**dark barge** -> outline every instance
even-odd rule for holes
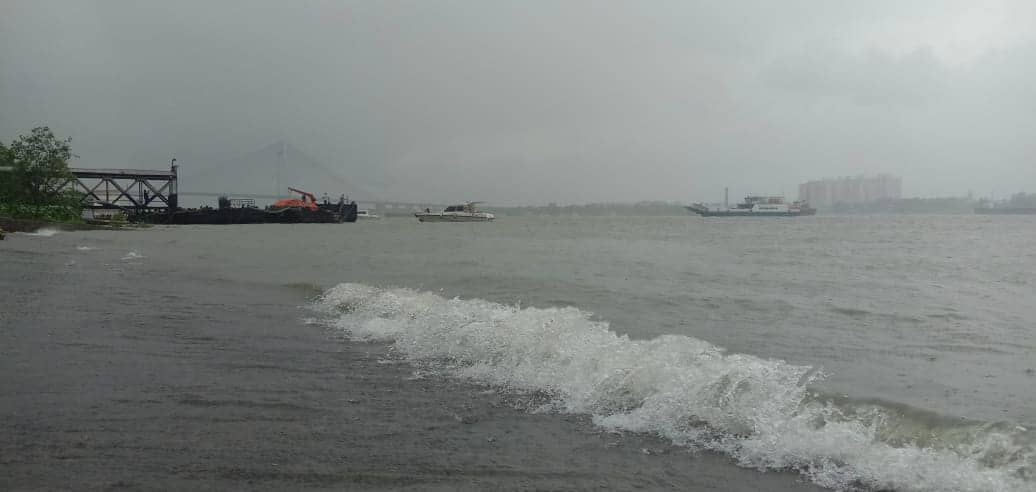
[[[130,221],[153,224],[215,224],[219,225],[230,224],[299,223],[333,223],[356,222],[358,215],[358,207],[355,201],[348,202],[341,200],[336,203],[323,203],[312,206],[291,206],[259,208],[254,205],[254,201],[249,199],[231,199],[221,196],[218,208],[205,207],[194,209],[179,208],[162,211],[148,211],[131,215]]]
[[[123,215],[131,222],[154,224],[250,224],[273,223],[332,223],[357,222],[358,206],[343,195],[335,202],[331,202],[326,195],[320,204],[312,193],[292,188],[288,189],[301,197],[284,198],[263,209],[256,207],[253,198],[235,199],[221,195],[218,201],[218,208],[206,207],[186,209],[178,206],[178,167],[173,158],[169,170],[109,169],[79,168],[71,170],[72,178],[62,186],[82,196],[82,207],[94,212],[110,218],[113,213]]]

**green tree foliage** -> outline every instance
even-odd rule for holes
[[[77,220],[81,211],[79,196],[66,186],[73,178],[67,162],[75,157],[70,148],[70,139],[58,139],[47,126],[32,128],[28,135],[21,135],[8,146],[0,145],[0,166],[11,170],[0,171],[0,214],[21,217],[31,217],[61,220]]]
[[[58,139],[49,128],[44,126],[32,129],[29,135],[20,135],[8,148],[9,157],[13,165],[13,171],[21,202],[34,205],[55,204],[61,202],[65,199],[64,187],[72,177],[67,163],[73,156],[70,147],[70,139]]]
[[[13,162],[11,162],[9,151],[4,144],[0,141],[0,203],[4,203],[12,201],[15,193],[15,181],[13,171]]]

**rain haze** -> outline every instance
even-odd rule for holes
[[[452,201],[477,198],[498,205],[652,200],[685,201],[722,198],[722,191],[795,194],[797,183],[818,178],[887,172],[903,177],[903,196],[989,195],[1036,190],[1036,125],[1036,3],[1020,1],[547,2],[253,2],[46,2],[8,0],[0,7],[0,133],[6,141],[38,125],[49,125],[59,135],[72,137],[77,167],[161,168],[175,156],[183,167],[181,188],[261,193],[273,192],[273,170],[246,157],[282,140],[344,180],[333,187],[363,199]],[[266,189],[240,190],[241,175],[260,176]]]
[[[0,490],[150,489],[175,490],[676,490],[739,492],[1036,492],[1036,162],[1036,0],[592,0],[218,0],[0,0],[0,486]]]

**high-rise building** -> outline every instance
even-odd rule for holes
[[[807,201],[812,207],[823,208],[830,207],[838,203],[849,204],[856,204],[897,199],[901,197],[901,178],[885,174],[869,177],[865,176],[847,177],[811,181],[799,185],[799,200]]]

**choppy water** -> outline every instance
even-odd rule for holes
[[[110,252],[113,262],[132,260],[159,271],[171,268],[203,278],[311,286],[324,293],[309,314],[356,338],[393,341],[399,355],[463,377],[550,396],[547,410],[592,414],[603,427],[658,433],[682,445],[723,451],[751,468],[795,468],[823,486],[907,490],[1034,490],[1036,486],[1036,281],[1036,217],[910,216],[906,217],[817,217],[786,219],[616,218],[503,218],[492,224],[421,224],[409,219],[389,219],[340,226],[308,225],[158,228],[128,233],[76,233],[75,245]],[[61,237],[32,237],[32,241],[69,241]]]

